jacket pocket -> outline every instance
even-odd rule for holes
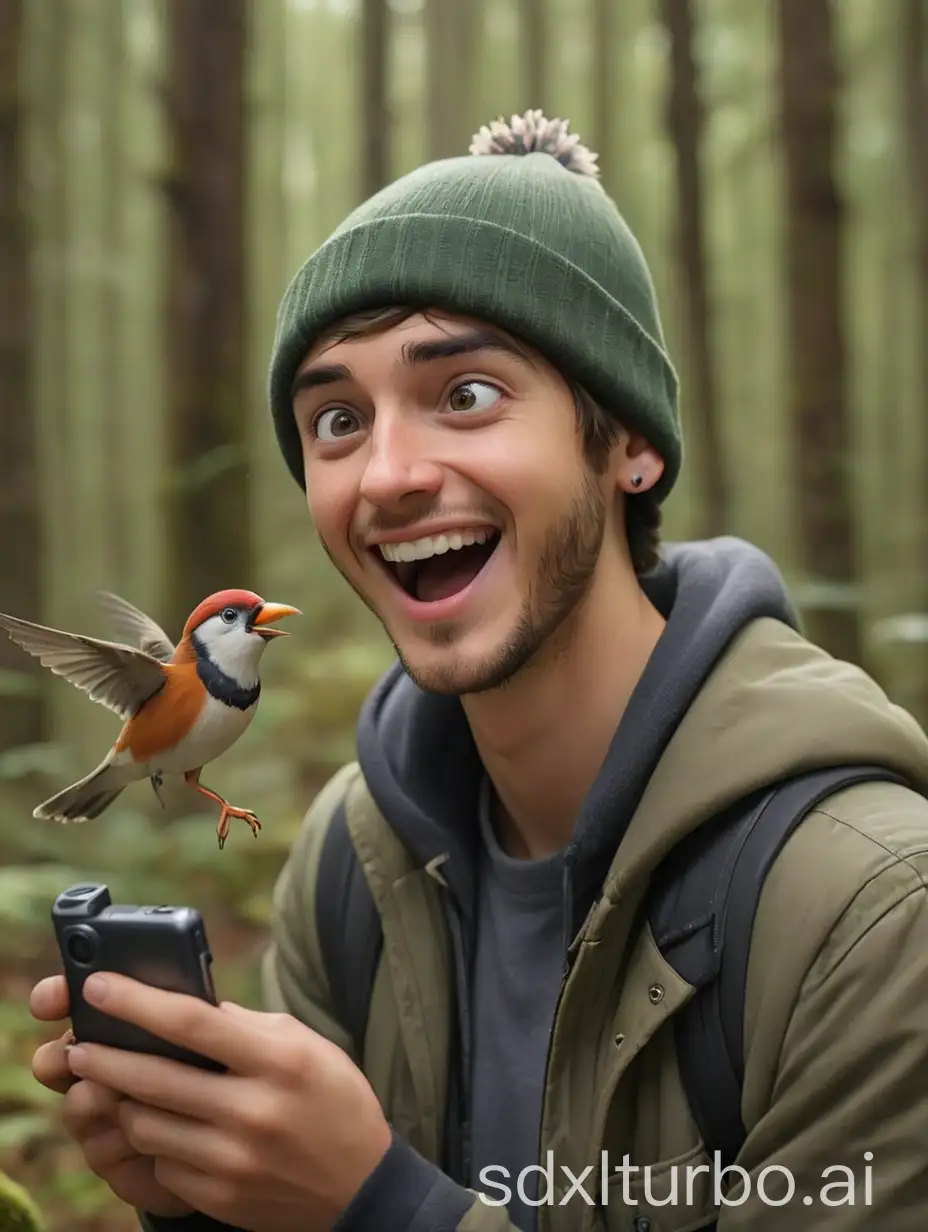
[[[601,1232],[691,1232],[712,1226],[719,1212],[715,1199],[712,1163],[703,1146],[699,1145],[676,1157],[644,1165],[636,1165],[629,1160],[610,1161],[608,1188],[603,1200]]]

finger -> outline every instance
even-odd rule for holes
[[[82,1141],[118,1124],[119,1094],[112,1089],[92,1081],[77,1081],[66,1095],[62,1111],[62,1122],[67,1133],[76,1141]]]
[[[251,1165],[251,1155],[245,1145],[222,1129],[159,1109],[126,1100],[120,1104],[119,1125],[131,1147],[141,1155],[179,1161],[194,1169],[216,1176],[241,1176]]]
[[[283,1013],[255,1010],[230,1001],[221,1001],[219,1005],[220,1010],[241,1022],[245,1026],[269,1034],[278,1036],[281,1030],[288,1030],[298,1021],[291,1015]]]
[[[66,981],[63,975],[57,975],[40,980],[32,989],[29,1000],[30,1013],[40,1021],[58,1021],[67,1018],[69,1011],[69,995]]]
[[[243,1022],[250,1022],[257,1026],[261,1025],[262,1021],[273,1016],[263,1012],[256,1011],[231,1001],[219,1001],[219,1007],[221,1011],[239,1019]]]
[[[230,1074],[217,1074],[171,1059],[132,1052],[104,1045],[86,1043],[73,1048],[68,1062],[81,1078],[147,1105],[205,1121],[215,1121],[228,1116],[239,1100],[248,1098],[247,1094],[238,1095],[238,1084],[252,1086],[254,1081]]]
[[[69,1066],[65,1049],[72,1037],[70,1030],[60,1037],[39,1046],[33,1055],[32,1070],[34,1077],[44,1086],[60,1094],[66,1093],[76,1080]]]
[[[143,1028],[160,1038],[191,1050],[219,1062],[232,1071],[243,1074],[262,1073],[274,1053],[266,1048],[266,1031],[257,1031],[252,1020],[246,1015],[236,1015],[192,996],[158,989],[124,976],[106,972],[103,976],[93,975],[83,985],[83,997],[105,1013]]]
[[[231,1226],[233,1219],[242,1212],[235,1207],[234,1199],[230,1202],[230,1186],[225,1176],[211,1175],[198,1169],[183,1161],[159,1155],[153,1162],[154,1177],[157,1183],[187,1205],[190,1209],[213,1219],[221,1226]]]
[[[82,1142],[81,1147],[86,1164],[95,1174],[104,1177],[121,1164],[133,1159],[139,1158],[139,1153],[130,1143],[121,1126],[113,1125]]]

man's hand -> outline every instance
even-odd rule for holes
[[[152,1162],[154,1181],[189,1207],[250,1232],[322,1232],[331,1226],[390,1147],[391,1131],[369,1082],[341,1049],[288,1015],[255,1012],[227,1002],[217,1008],[194,998],[156,989],[109,972],[87,980],[84,995],[96,1008],[226,1065],[227,1073],[214,1073],[169,1060],[90,1043],[70,1050],[68,1067],[87,1084],[121,1094],[114,1116],[131,1149]]]
[[[191,1213],[192,1207],[156,1181],[154,1159],[140,1154],[130,1143],[119,1122],[119,1094],[95,1082],[77,1080],[70,1070],[65,1049],[71,1037],[69,1029],[61,1036],[38,1047],[33,1057],[32,1070],[39,1082],[50,1089],[64,1095],[63,1122],[66,1131],[81,1147],[88,1167],[106,1182],[115,1195],[129,1204],[157,1215],[176,1217]],[[66,1019],[69,1011],[67,983],[62,975],[42,980],[34,987],[30,999],[30,1011],[41,1022],[58,1022]]]

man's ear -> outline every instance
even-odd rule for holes
[[[664,468],[664,462],[660,455],[640,433],[623,430],[614,447],[614,473],[617,486],[625,493],[634,494],[646,491],[655,485],[662,475]]]

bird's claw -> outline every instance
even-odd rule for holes
[[[165,808],[165,804],[160,792],[163,785],[163,776],[160,772],[151,776],[150,780],[157,798],[163,809]]]
[[[230,822],[232,818],[239,818],[247,822],[251,829],[254,837],[258,838],[258,833],[261,828],[261,824],[256,815],[251,810],[239,808],[229,804],[223,803],[217,829],[218,842],[220,850],[223,850],[230,828]]]

